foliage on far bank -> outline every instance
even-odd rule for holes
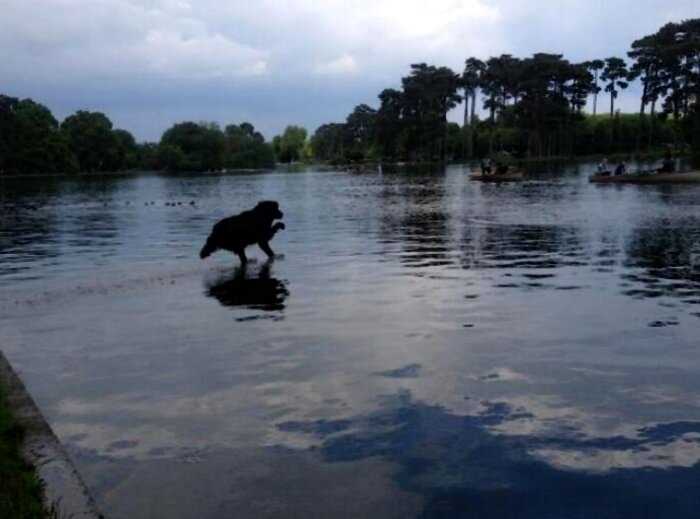
[[[385,89],[379,95],[378,109],[362,104],[356,107],[344,122],[324,124],[317,129],[310,142],[316,159],[332,162],[346,162],[367,160],[410,161],[456,160],[479,158],[504,149],[522,157],[543,157],[646,152],[670,145],[680,148],[691,146],[700,160],[700,18],[664,25],[656,33],[634,41],[628,53],[631,63],[615,56],[578,63],[570,62],[559,54],[537,53],[523,59],[506,54],[483,61],[474,57],[467,58],[463,73],[422,63],[411,65],[410,75],[401,78],[401,89]],[[621,114],[615,110],[618,95],[635,80],[642,84],[639,114]],[[464,101],[463,126],[448,122],[446,114],[460,102]],[[608,115],[598,115],[598,97],[607,96],[610,108],[600,109]],[[481,121],[476,112],[479,97],[486,117]],[[590,98],[593,106],[592,115],[583,111]]]
[[[22,430],[18,427],[11,414],[5,399],[5,394],[2,387],[0,387],[0,517],[5,518],[40,519],[48,517],[42,503],[42,486],[32,467],[28,466],[20,457],[20,449],[22,438]]]
[[[0,172],[6,174],[64,173],[117,171],[137,167],[139,163],[139,149],[132,135],[126,130],[114,129],[111,121],[101,112],[79,111],[65,119],[60,125],[48,108],[30,99],[20,99],[0,94]]]
[[[101,112],[79,111],[59,123],[48,108],[30,99],[22,99],[0,95],[0,174],[14,175],[31,174],[58,174],[111,172],[138,169],[181,171],[205,171],[227,169],[274,167],[275,157],[273,148],[250,123],[231,124],[222,129],[215,123],[181,122],[165,131],[159,143],[137,143],[132,134],[122,129],[115,129],[111,120]]]
[[[574,64],[558,54],[538,53],[523,59],[506,54],[484,60],[468,57],[461,75],[446,67],[414,63],[398,89],[388,88],[380,92],[378,108],[360,103],[343,122],[321,125],[309,139],[305,128],[289,126],[269,144],[251,123],[229,124],[222,130],[216,122],[180,122],[165,131],[159,143],[137,143],[128,131],[115,129],[107,116],[98,112],[78,111],[60,124],[46,107],[33,101],[0,95],[0,174],[62,173],[116,171],[136,168],[178,171],[208,171],[226,169],[271,167],[276,161],[287,163],[314,159],[334,163],[362,161],[453,161],[480,158],[505,149],[517,156],[539,158],[604,154],[653,152],[669,145],[679,149],[692,148],[695,161],[700,161],[700,18],[662,26],[657,32],[634,41],[627,54],[631,61],[614,56]],[[620,92],[637,80],[642,86],[639,114],[620,114],[615,108]],[[448,122],[446,114],[464,100],[463,125]],[[599,97],[607,96],[608,105],[598,113]],[[480,98],[485,115],[482,121],[475,111]],[[591,115],[583,110],[591,97],[593,108]]]
[[[217,123],[204,123],[184,122],[176,124],[167,130],[163,135],[150,165],[150,169],[165,169],[173,171],[215,171],[223,169],[259,168],[274,166],[275,160],[273,149],[260,132],[256,131],[252,124],[245,122],[239,125],[233,124],[228,125],[222,130]]]
[[[307,132],[305,128],[297,126],[291,125],[286,127],[282,135],[275,136],[272,143],[275,154],[279,162],[286,163],[297,162],[308,158],[307,139]]]

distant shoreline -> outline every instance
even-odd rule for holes
[[[69,178],[82,179],[91,178],[129,176],[157,176],[162,175],[173,176],[196,175],[208,176],[271,171],[275,170],[275,166],[270,168],[253,168],[231,169],[224,171],[173,171],[159,170],[137,169],[107,172],[90,172],[68,173],[31,173],[16,175],[4,175],[0,172],[0,179],[49,178]]]
[[[353,162],[338,164],[333,164],[322,162],[280,164],[267,168],[251,168],[229,169],[217,171],[175,171],[136,169],[110,172],[50,173],[42,173],[15,175],[4,175],[0,173],[0,180],[9,179],[65,178],[78,179],[84,179],[110,177],[167,176],[189,176],[196,175],[201,176],[232,175],[278,171],[290,168],[319,167],[341,171],[364,171],[381,166],[390,168],[444,166],[474,166],[479,164],[479,158],[470,161],[448,162],[441,163],[437,161],[411,162],[404,161],[394,162]],[[595,162],[605,157],[614,162],[618,160],[645,161],[660,160],[663,156],[664,150],[654,150],[654,151],[637,154],[632,153],[602,154],[569,157],[561,156],[538,158],[534,157],[514,160],[520,164],[572,163]],[[690,157],[689,153],[676,154],[677,159],[685,159]]]

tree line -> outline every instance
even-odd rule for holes
[[[376,109],[364,104],[357,106],[343,123],[324,124],[317,129],[311,139],[313,154],[319,160],[341,162],[372,160],[444,161],[483,157],[501,149],[526,157],[572,156],[605,153],[647,151],[667,145],[681,146],[691,144],[696,154],[700,154],[700,18],[664,25],[657,32],[634,41],[625,59],[616,56],[573,64],[560,54],[538,53],[524,59],[505,54],[483,61],[474,57],[466,58],[464,70],[459,74],[444,66],[437,67],[423,63],[411,65],[410,75],[401,78],[401,89],[385,89],[379,95],[379,105]],[[622,115],[614,109],[619,93],[638,80],[642,87],[639,113]],[[447,113],[464,100],[463,126],[448,122]],[[609,106],[606,115],[599,114],[598,102],[601,95],[608,96]],[[485,116],[482,120],[475,110],[480,97]],[[591,97],[593,108],[591,115],[583,110]]]
[[[222,128],[217,124],[209,122],[184,122],[175,124],[164,132],[159,143],[137,143],[132,134],[125,130],[114,128],[111,120],[101,112],[79,111],[59,123],[47,107],[32,100],[0,95],[0,173],[6,175],[110,172],[136,169],[180,171],[216,171],[224,169],[265,168],[274,166],[276,161],[293,162],[308,156],[306,129],[291,125],[270,143],[251,123],[230,124]]]
[[[113,129],[111,121],[103,114],[80,111],[65,119],[60,125],[48,108],[30,99],[21,100],[0,94],[0,171],[7,174],[76,172],[81,169],[85,171],[99,171],[123,169],[136,161],[136,144],[132,134],[123,130]]]
[[[363,103],[355,108],[342,123],[322,124],[309,139],[304,128],[290,125],[270,142],[248,122],[224,126],[209,122],[181,122],[164,131],[159,143],[138,143],[128,131],[114,128],[106,114],[79,110],[59,124],[48,108],[32,100],[0,95],[0,174],[96,172],[136,169],[190,171],[272,167],[277,162],[313,160],[341,163],[360,161],[430,161],[469,160],[505,150],[522,157],[548,157],[653,151],[667,145],[690,146],[700,163],[700,18],[666,24],[655,33],[632,42],[626,59],[616,56],[573,64],[560,54],[537,53],[524,59],[505,54],[482,61],[474,57],[467,58],[461,74],[441,65],[413,64],[398,89],[388,88],[379,93],[377,109]],[[637,114],[620,114],[614,107],[620,93],[636,80],[641,84],[640,106]],[[463,125],[448,122],[447,113],[464,101]],[[599,110],[600,96],[608,96],[609,106]],[[476,108],[480,99],[484,116],[480,118]],[[588,102],[592,100],[592,113],[583,112]]]

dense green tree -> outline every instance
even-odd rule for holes
[[[694,109],[693,117],[692,134],[691,142],[692,150],[692,158],[694,166],[700,168],[700,103],[696,102]]]
[[[655,113],[657,101],[662,100],[664,113],[669,114],[689,130],[691,142],[697,141],[696,135],[700,134],[700,122],[697,107],[700,96],[700,19],[692,19],[677,23],[669,23],[660,28],[657,32],[634,41],[628,54],[634,61],[632,68],[634,75],[640,77],[643,87],[640,113],[644,114],[646,104],[651,103],[651,116],[648,131],[649,144],[654,138],[656,123]],[[683,122],[694,119],[692,124]]]
[[[239,125],[234,124],[230,124],[225,127],[224,131],[227,141],[227,151],[231,153],[237,153],[243,150],[253,142],[264,142],[264,137],[260,133],[256,131],[253,125],[247,122],[244,122]]]
[[[178,144],[162,143],[158,146],[157,157],[157,164],[159,169],[165,169],[171,171],[181,171],[193,169],[192,164],[185,153]]]
[[[682,117],[690,134],[690,142],[693,149],[693,156],[695,164],[700,165],[700,19],[690,19],[677,24],[669,24],[661,28],[656,37],[665,42],[667,69],[669,69],[667,83],[670,93],[666,99],[665,111],[673,113],[674,119],[678,120]]]
[[[329,123],[321,126],[316,130],[311,138],[311,144],[313,155],[318,160],[330,162],[345,162],[345,148],[344,144],[345,138],[345,125],[338,123]]]
[[[278,160],[283,163],[289,163],[298,161],[302,158],[307,136],[307,132],[305,128],[297,126],[291,125],[286,127],[281,136],[276,136],[273,140],[273,146],[275,154]]]
[[[461,82],[464,93],[465,107],[463,124],[467,126],[474,124],[476,116],[475,110],[476,106],[476,99],[478,91],[482,82],[482,76],[486,68],[486,64],[477,58],[471,57],[465,61],[465,68],[462,75]]]
[[[0,94],[0,174],[100,172],[142,168],[152,170],[160,169],[205,171],[225,168],[255,168],[274,166],[274,153],[272,147],[250,123],[227,126],[224,133],[217,124],[186,122],[175,125],[165,132],[159,144],[149,143],[138,144],[132,134],[123,129],[113,129],[111,121],[104,114],[97,112],[79,111],[65,119],[60,126],[47,108],[29,99],[21,100]]]
[[[649,101],[655,88],[658,84],[659,74],[661,67],[660,53],[655,36],[651,35],[638,40],[632,43],[632,50],[628,51],[628,55],[633,61],[628,78],[632,80],[639,78],[642,84],[642,91],[640,109],[640,115],[645,113],[646,105]]]
[[[345,156],[351,160],[361,160],[368,155],[375,139],[375,134],[377,111],[365,104],[362,104],[357,106],[347,118],[343,127],[344,147]]]
[[[563,151],[565,147],[565,134],[572,112],[567,93],[567,85],[575,79],[576,68],[557,54],[539,53],[524,60],[521,67],[523,78],[520,85],[520,101],[516,107],[517,124],[528,132],[528,149],[537,156],[548,155]]]
[[[4,95],[0,95],[0,172],[6,170],[12,143],[12,135],[16,121],[16,109],[19,99]]]
[[[445,147],[446,151],[446,159],[449,161],[457,161],[465,159],[465,139],[463,133],[463,129],[457,124],[451,122],[447,124],[446,137],[446,143]]]
[[[633,60],[630,70],[623,59],[614,57],[577,64],[571,63],[558,54],[537,53],[525,60],[506,54],[488,59],[485,63],[475,58],[469,58],[458,81],[449,69],[421,64],[412,65],[410,75],[403,78],[401,90],[386,89],[379,95],[380,105],[374,114],[374,145],[361,147],[363,157],[376,156],[389,160],[423,160],[479,156],[502,150],[534,156],[570,155],[580,153],[609,153],[639,149],[645,132],[649,149],[667,144],[700,143],[700,111],[697,107],[700,96],[700,19],[663,26],[657,33],[634,42],[628,56]],[[313,138],[315,155],[326,160],[347,160],[358,158],[347,151],[352,142],[346,123],[321,126]],[[630,82],[641,80],[642,88],[639,116],[615,115],[615,101]],[[462,130],[447,124],[446,114],[460,98],[457,89],[464,92],[465,104]],[[596,118],[598,92],[602,91],[599,80],[610,97],[610,118]],[[483,108],[490,114],[487,121],[479,122],[475,114],[475,98],[477,90],[483,96]],[[593,93],[593,117],[585,115],[584,106]],[[455,146],[454,139],[460,133],[464,140],[461,147]],[[656,114],[657,101],[663,105],[663,113]],[[646,116],[646,105],[651,105],[650,117]],[[671,114],[675,123],[664,119]]]
[[[114,153],[109,154],[113,156],[114,162],[112,169],[117,170],[138,168],[140,164],[139,149],[133,135],[128,131],[121,129],[117,129],[112,131],[115,138],[115,146]]]
[[[441,160],[454,155],[453,147],[448,146],[448,139],[456,135],[463,139],[461,131],[451,133],[447,123],[447,112],[455,107],[462,98],[458,91],[462,87],[461,78],[447,67],[435,67],[423,63],[411,65],[411,74],[402,79],[402,90],[386,89],[379,95],[380,106],[377,110],[367,105],[358,105],[342,124],[330,124],[319,127],[311,141],[314,156],[322,160],[343,161],[355,161],[380,157],[395,159],[405,156],[414,160]],[[463,144],[459,144],[460,157],[463,152]],[[277,147],[281,147],[282,142],[280,137],[277,141]]]
[[[642,137],[644,132],[648,132],[651,140],[652,124],[647,127],[646,114],[646,107],[649,102],[653,102],[654,108],[659,95],[659,72],[661,69],[661,63],[657,39],[654,35],[643,38],[632,43],[632,48],[627,54],[633,61],[629,74],[630,82],[640,78],[642,86],[642,91],[639,110],[641,127],[639,132],[637,132],[636,145],[638,151],[641,147]],[[650,122],[653,123],[653,116]]]
[[[224,166],[225,148],[225,139],[223,133],[216,123],[205,123],[183,122],[174,125],[164,132],[159,145],[165,149],[165,156],[169,159],[163,163],[168,169],[175,170],[202,171],[219,170]]]
[[[156,170],[163,169],[158,160],[159,148],[158,144],[153,142],[145,142],[137,145],[138,167],[148,170]]]
[[[425,160],[445,159],[446,154],[445,144],[447,131],[447,112],[455,107],[463,99],[458,92],[461,84],[460,76],[447,67],[440,67],[430,66],[424,63],[411,65],[411,75],[402,78],[403,93],[402,98],[402,116],[407,143],[414,159]]]
[[[107,171],[117,169],[117,156],[118,138],[112,130],[112,123],[107,116],[99,112],[79,111],[64,120],[61,125],[61,129],[65,134],[76,157],[81,171],[92,172]]]
[[[290,126],[269,145],[251,123],[230,124],[223,131],[215,123],[178,123],[164,133],[160,143],[137,144],[129,132],[113,128],[110,120],[103,113],[80,111],[66,119],[60,126],[47,108],[31,100],[0,95],[0,172],[13,174],[106,171],[144,167],[151,169],[192,170],[196,171],[272,166],[275,155],[280,162],[304,160],[312,155],[321,160],[333,161],[388,160],[459,160],[503,150],[536,156],[607,153],[667,145],[691,145],[700,160],[700,18],[664,24],[657,32],[634,41],[628,54],[632,62],[630,67],[619,57],[573,64],[557,54],[539,53],[524,59],[505,54],[483,61],[469,57],[460,76],[448,68],[421,63],[412,65],[409,75],[401,79],[401,88],[381,91],[378,109],[363,104],[356,107],[343,122],[320,126],[309,141],[303,128]],[[634,80],[642,84],[638,117],[615,113],[615,98]],[[610,96],[610,117],[596,118],[600,80]],[[464,127],[447,123],[447,113],[461,101],[464,92]],[[479,121],[476,115],[477,92],[489,116],[487,121]],[[589,94],[593,94],[593,117],[585,115],[583,109]]]
[[[474,130],[476,123],[476,103],[477,93],[480,87],[482,80],[482,76],[486,68],[486,64],[482,61],[473,57],[469,57],[465,63],[465,68],[462,75],[461,82],[464,93],[464,118],[463,122],[464,132],[464,141],[465,145],[464,154],[467,158],[472,158],[474,150]]]
[[[588,70],[592,73],[593,77],[593,81],[590,92],[593,94],[593,115],[595,116],[597,113],[597,101],[598,95],[601,91],[599,84],[599,77],[600,73],[605,67],[605,62],[599,59],[595,59],[590,61],[585,62],[584,64]]]
[[[511,99],[517,104],[523,71],[523,61],[508,54],[497,57],[493,57],[487,60],[485,69],[480,77],[481,88],[487,97],[484,103],[484,108],[488,109],[490,114],[490,120],[493,124],[498,116],[502,115]]]
[[[381,156],[394,160],[401,154],[400,145],[402,140],[403,126],[403,92],[393,89],[385,89],[379,94],[380,106],[377,112],[375,132],[375,139]]]
[[[581,113],[587,102],[587,98],[590,93],[595,87],[595,80],[594,76],[589,70],[588,66],[585,63],[573,65],[570,71],[570,83],[567,85],[566,92],[569,98],[569,102],[571,106],[577,113]]]
[[[226,126],[224,131],[225,139],[225,153],[224,164],[226,168],[247,168],[249,169],[270,167],[274,166],[274,152],[272,146],[265,142],[264,136],[260,132],[256,131],[253,125],[247,122],[238,125],[232,124]]]
[[[46,107],[29,99],[20,100],[16,98],[0,95],[0,171],[11,174],[60,173],[71,173],[77,170],[78,166],[65,135],[60,132],[57,121]]]
[[[605,67],[600,78],[606,82],[605,91],[610,94],[610,116],[614,116],[614,101],[618,96],[620,90],[626,89],[629,85],[628,80],[629,72],[626,64],[623,59],[616,57],[610,57],[605,60]]]

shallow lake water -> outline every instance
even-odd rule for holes
[[[140,176],[67,179],[0,180],[0,346],[14,364],[105,511],[111,518],[326,517],[612,518],[697,517],[700,494],[700,186],[600,186],[587,183],[592,165],[577,165],[535,175],[527,182],[500,185],[471,182],[461,165],[438,171],[353,174],[313,169],[236,175]],[[287,227],[271,244],[283,257],[269,264],[260,250],[248,249],[255,260],[243,271],[233,255],[222,251],[203,262],[196,256],[213,222],[265,199],[279,200]]]

